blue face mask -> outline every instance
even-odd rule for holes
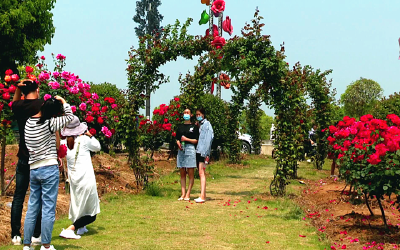
[[[203,119],[203,117],[202,116],[198,116],[197,119],[198,121],[202,121]]]
[[[184,114],[183,117],[184,120],[186,121],[190,120],[190,115],[188,114]]]

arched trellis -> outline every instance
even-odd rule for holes
[[[139,110],[144,104],[145,97],[143,94],[147,88],[153,92],[163,83],[167,82],[168,78],[157,70],[160,66],[180,56],[190,60],[195,56],[200,56],[199,62],[193,75],[186,75],[186,90],[194,93],[208,88],[216,74],[220,72],[226,72],[230,77],[233,94],[227,117],[230,121],[228,127],[230,131],[228,141],[229,154],[231,161],[235,162],[239,161],[240,149],[237,138],[238,124],[238,117],[245,101],[253,89],[261,96],[264,102],[274,108],[277,122],[277,133],[276,138],[278,151],[277,156],[277,168],[272,186],[273,194],[279,195],[284,193],[288,178],[295,176],[297,168],[297,160],[301,151],[301,144],[306,132],[301,120],[306,118],[305,86],[309,75],[313,75],[310,68],[297,65],[290,70],[288,65],[284,60],[283,46],[278,52],[273,46],[269,37],[261,34],[263,25],[261,22],[262,18],[256,10],[254,21],[243,28],[241,37],[236,36],[231,39],[220,49],[215,48],[211,45],[212,37],[191,36],[187,34],[187,27],[192,23],[190,19],[181,27],[178,21],[174,26],[167,26],[158,40],[159,34],[143,38],[138,49],[132,49],[128,63],[129,88],[128,95],[130,106],[127,110],[126,118],[124,121],[127,129],[126,138],[126,145],[129,151],[129,160],[138,179],[142,176],[143,170],[140,165],[138,149],[139,149],[139,134],[136,128],[135,118]],[[151,40],[153,44],[152,48],[146,49],[145,40]],[[313,84],[318,81],[314,79]]]

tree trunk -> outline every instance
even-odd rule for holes
[[[3,132],[1,140],[1,146],[2,144],[1,153],[1,177],[0,175],[1,181],[1,195],[4,196],[5,196],[5,179],[4,181],[5,175],[4,169],[5,165],[5,160],[6,142],[6,128],[3,127]]]

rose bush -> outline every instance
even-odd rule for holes
[[[118,112],[119,106],[113,96],[105,96],[100,99],[99,95],[91,90],[91,86],[88,82],[84,82],[78,75],[64,70],[66,63],[66,56],[59,54],[54,58],[55,67],[53,71],[48,70],[45,61],[45,57],[41,57],[39,63],[35,66],[19,67],[20,74],[19,78],[23,79],[26,78],[34,79],[38,82],[40,93],[44,100],[57,95],[63,96],[71,106],[74,115],[78,116],[81,122],[87,122],[89,128],[96,136],[102,144],[102,149],[108,152],[112,143],[115,133],[115,129],[119,122],[119,117]]]
[[[327,139],[332,149],[330,154],[337,157],[337,161],[340,173],[347,183],[350,183],[360,194],[364,193],[368,197],[376,196],[380,205],[380,200],[385,195],[389,195],[393,194],[400,195],[400,118],[394,114],[388,114],[385,120],[375,118],[369,114],[361,117],[359,122],[355,118],[345,117],[335,126],[330,126],[325,131],[329,135]]]

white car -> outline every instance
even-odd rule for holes
[[[242,145],[241,150],[242,153],[246,153],[249,154],[251,153],[253,149],[252,144],[252,137],[248,134],[241,134],[239,133],[238,139],[240,140]]]

